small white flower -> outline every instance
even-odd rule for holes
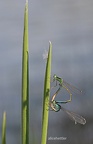
[[[43,59],[47,59],[48,57],[48,51],[46,49],[45,52],[43,54]]]

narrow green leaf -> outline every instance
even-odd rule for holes
[[[4,111],[3,116],[2,129],[2,144],[6,144],[6,111],[5,113]]]
[[[50,81],[51,71],[51,59],[52,55],[51,57],[52,49],[52,45],[50,41],[49,44],[49,49],[47,61],[46,68],[45,76],[44,87],[44,92],[43,105],[42,120],[42,135],[41,144],[46,144],[47,138],[48,123],[48,113],[49,115],[48,107],[49,103],[50,91],[50,83],[51,79]]]
[[[24,27],[23,42],[23,49],[22,64],[22,144],[29,144],[29,65],[28,50],[28,1],[26,1],[25,9],[24,18]]]

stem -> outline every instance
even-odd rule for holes
[[[6,112],[3,113],[3,117],[2,130],[2,144],[6,144]]]
[[[49,115],[48,107],[49,103],[50,91],[50,83],[51,79],[50,81],[51,71],[51,59],[52,55],[51,57],[52,49],[52,45],[50,41],[49,44],[49,49],[47,61],[46,68],[45,76],[44,87],[44,92],[43,105],[42,120],[42,137],[41,144],[46,144],[47,138],[48,123],[48,113]]]
[[[28,68],[29,64],[28,51],[28,2],[27,0],[25,6],[24,21],[24,27],[23,42],[23,50],[22,65],[22,144],[29,144],[29,66]]]

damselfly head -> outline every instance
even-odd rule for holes
[[[56,112],[60,111],[61,107],[55,100],[51,101],[50,102],[50,106],[52,110]]]
[[[51,82],[54,82],[56,79],[56,75],[54,74],[52,79],[51,77]]]
[[[55,73],[53,76],[53,80],[55,81],[57,76],[56,75]]]

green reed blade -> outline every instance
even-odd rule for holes
[[[22,64],[22,144],[29,144],[29,66],[28,68],[29,64],[28,51],[28,1],[26,0],[25,10],[24,15],[24,26],[23,41],[23,49]]]
[[[3,116],[2,129],[2,144],[6,144],[6,111],[5,113],[4,111]]]
[[[50,85],[51,79],[50,81],[51,71],[51,59],[52,55],[51,57],[52,51],[52,45],[50,41],[49,45],[49,49],[47,61],[46,66],[45,78],[44,83],[44,92],[43,105],[42,120],[42,135],[41,144],[46,144],[47,138],[48,124],[48,117],[49,111],[47,109],[47,105],[49,104],[50,90]]]

